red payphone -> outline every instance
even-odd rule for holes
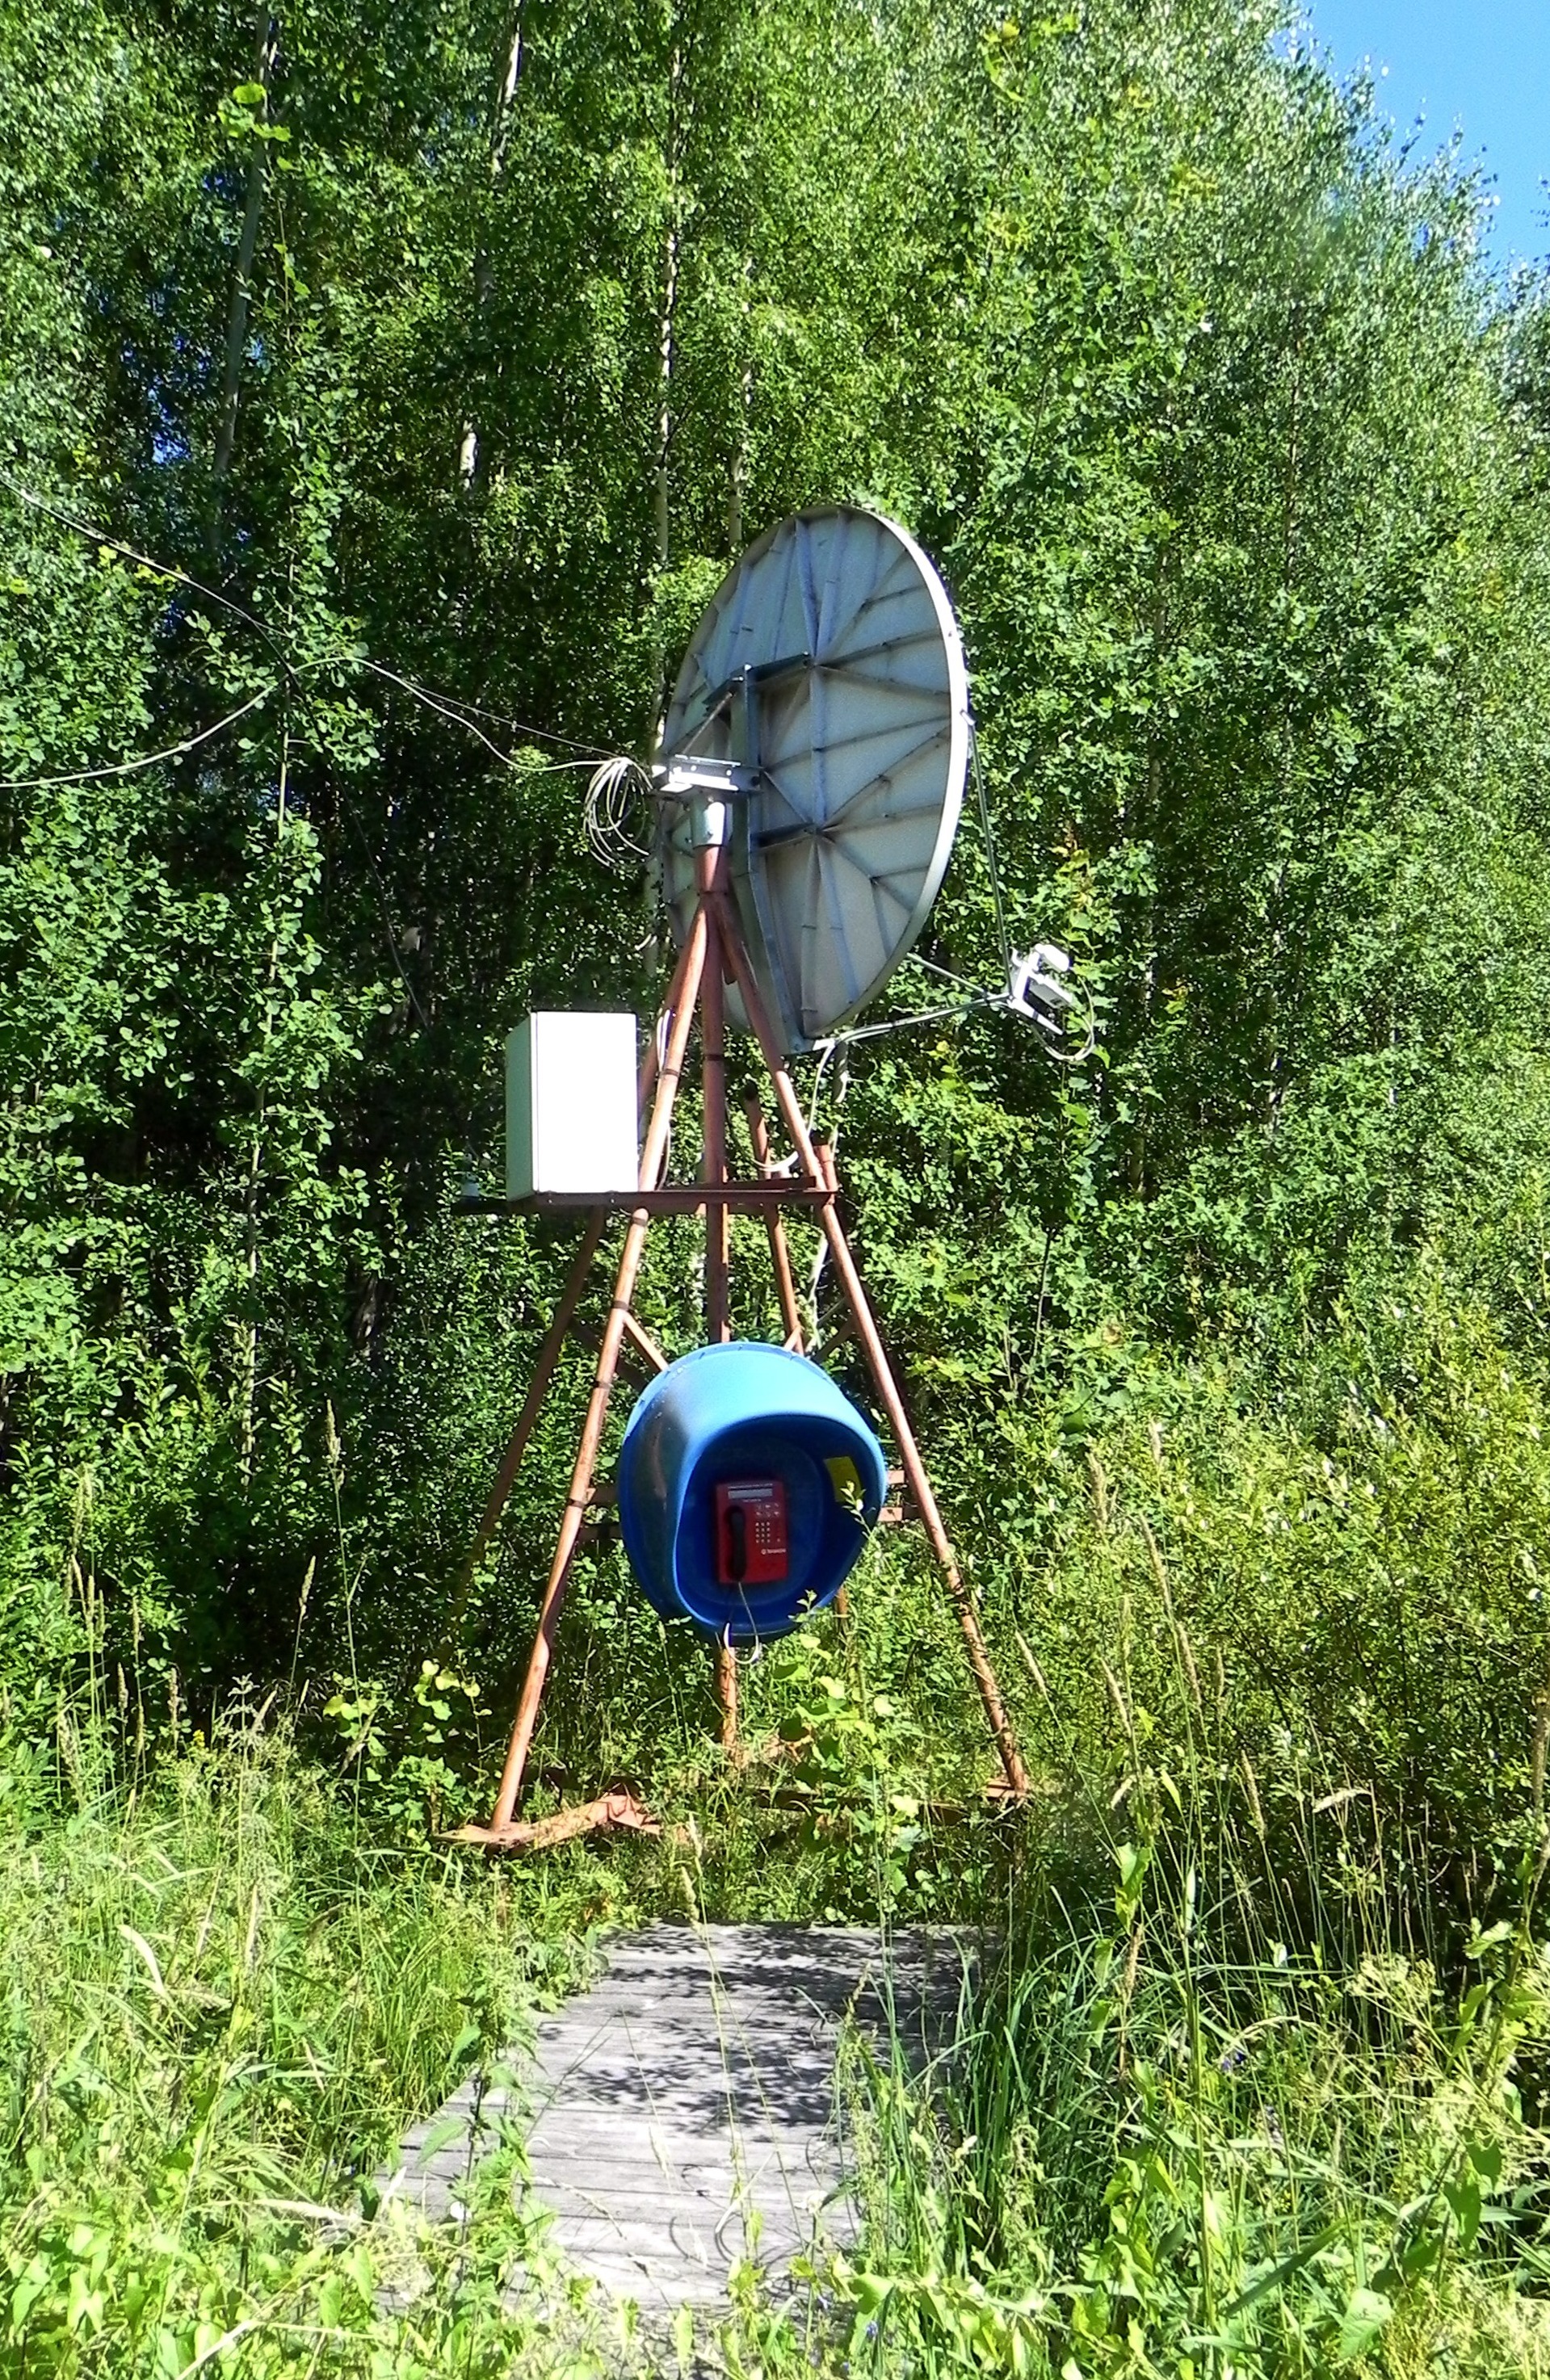
[[[756,1585],[781,1582],[787,1576],[789,1558],[787,1494],[784,1481],[768,1477],[716,1483],[714,1490],[716,1582],[724,1585]]]

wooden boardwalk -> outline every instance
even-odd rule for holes
[[[876,1932],[844,1928],[661,1925],[609,1945],[604,1973],[593,1986],[539,2024],[536,2057],[512,2112],[526,2131],[532,2198],[555,2213],[554,2243],[571,2265],[647,2311],[721,2301],[733,2267],[750,2259],[775,2286],[817,2231],[840,2246],[856,2238],[849,2139],[834,2072],[837,2034],[848,2017],[882,2046],[889,2020],[917,2066],[940,2039],[957,2004],[964,1952],[954,1936],[913,1930],[882,1944]],[[506,2106],[471,2082],[401,2143],[401,2169],[387,2187],[435,2217],[456,2212],[481,2136]]]

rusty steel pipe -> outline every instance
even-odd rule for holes
[[[700,906],[707,923],[707,945],[701,996],[702,1114],[702,1181],[717,1187],[726,1181],[726,1137],[724,914],[726,854],[725,844],[702,849],[696,857]],[[725,1344],[730,1338],[729,1293],[730,1215],[725,1204],[706,1203],[704,1297],[707,1342]],[[714,1686],[720,1708],[720,1742],[728,1757],[736,1753],[738,1736],[737,1658],[729,1645],[719,1644],[714,1656]]]
[[[564,1342],[609,1221],[607,1210],[601,1210],[589,1221],[535,1362],[532,1375],[460,1577],[444,1643],[450,1644],[463,1615],[479,1562],[494,1533],[519,1473],[525,1450],[545,1398]]]
[[[661,1061],[660,1042],[663,1026],[669,1018],[676,1018],[682,1000],[690,960],[690,941],[687,939],[676,963],[667,991],[658,1010],[638,1075],[638,1126],[643,1133],[647,1128],[647,1105],[656,1083]]]
[[[701,989],[702,1082],[702,1153],[701,1177],[705,1184],[721,1187],[727,1179],[724,976],[722,903],[715,888],[725,872],[725,850],[718,848],[700,853],[702,911],[707,920],[707,947]],[[729,1299],[730,1215],[725,1203],[707,1203],[705,1209],[705,1257],[704,1292],[707,1340],[715,1344],[730,1339]]]
[[[718,1642],[715,1652],[715,1685],[721,1715],[720,1740],[722,1750],[730,1756],[735,1755],[738,1747],[738,1677],[736,1653],[727,1643]]]

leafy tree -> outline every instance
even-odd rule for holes
[[[1248,1334],[1277,1394],[1352,1272],[1434,1241],[1525,1347],[1543,1310],[1545,664],[1543,313],[1533,288],[1494,293],[1475,254],[1471,188],[1385,150],[1361,88],[1340,90],[1261,0],[1190,0],[1164,13],[1098,0],[1023,25],[963,9],[689,0],[603,12],[559,0],[234,8],[207,0],[1,11],[0,842],[3,1421],[18,1577],[43,1578],[89,1502],[117,1627],[218,1674],[285,1664],[307,1589],[309,1645],[324,1667],[358,1606],[386,1663],[424,1651],[563,1252],[542,1233],[475,1234],[446,1220],[449,1188],[496,1140],[500,1035],[531,1003],[605,996],[649,1008],[659,970],[649,896],[594,869],[577,825],[582,773],[600,752],[648,744],[676,651],[732,551],[795,504],[850,497],[896,509],[943,559],[965,620],[1010,931],[1070,942],[1102,1027],[1092,1061],[1060,1076],[1003,1020],[873,1047],[832,1069],[870,1264],[937,1446],[975,1478],[988,1415],[1122,1393],[1126,1348]],[[927,954],[982,980],[998,963],[987,856],[966,831]]]

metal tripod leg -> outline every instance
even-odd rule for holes
[[[532,1376],[477,1531],[460,1573],[444,1643],[450,1647],[461,1624],[479,1562],[495,1529],[519,1473],[526,1447],[543,1403],[566,1338],[610,1219],[604,1209],[590,1220],[535,1362]]]
[[[702,1100],[703,1112],[702,1177],[707,1185],[726,1183],[726,1119],[723,953],[719,917],[720,901],[707,897],[702,904],[707,926],[707,947],[702,982]],[[705,1252],[704,1290],[707,1341],[713,1344],[729,1340],[728,1282],[730,1219],[725,1204],[708,1203],[705,1208]],[[713,863],[724,858],[720,850],[701,855]]]
[[[820,1213],[832,1258],[899,1451],[903,1467],[952,1601],[983,1708],[997,1746],[1009,1790],[1019,1800],[1027,1797],[1029,1781],[966,1584],[957,1563],[838,1214],[834,1174],[820,1164],[748,956],[734,922],[725,935],[726,946],[749,1019],[769,1069],[787,1128],[811,1181],[824,1185],[832,1193]]]
[[[568,1586],[569,1571],[590,1497],[629,1312],[649,1224],[646,1209],[635,1210],[627,1232],[576,1462],[552,1565],[540,1607],[539,1621],[489,1829],[468,1829],[475,1838],[496,1840],[511,1828]],[[663,1166],[674,1105],[699,995],[706,951],[707,927],[702,908],[698,910],[687,941],[679,991],[641,1162],[640,1187],[655,1188]]]
[[[703,1115],[702,1178],[707,1184],[723,1184],[726,1179],[726,1137],[724,921],[726,856],[724,844],[699,854],[700,899],[707,925],[707,950],[702,982],[702,1089]],[[726,1343],[731,1337],[729,1301],[730,1218],[726,1206],[708,1202],[705,1210],[705,1262],[704,1281],[706,1336],[708,1343]],[[736,1653],[728,1640],[715,1645],[714,1685],[720,1711],[720,1742],[725,1753],[735,1757],[738,1743],[738,1682]]]
[[[480,1559],[492,1536],[518,1475],[526,1448],[543,1406],[564,1342],[609,1221],[607,1210],[600,1209],[590,1220],[534,1365],[532,1377],[455,1591],[453,1606],[444,1638],[444,1648],[450,1648],[462,1621]],[[646,1124],[646,1107],[656,1083],[661,1059],[659,1038],[664,1020],[677,1015],[682,998],[690,952],[686,941],[640,1070],[637,1095],[641,1124]]]
[[[767,1210],[765,1221],[782,1318],[786,1333],[786,1343],[794,1353],[804,1353],[804,1334],[783,1221],[777,1209]],[[757,1169],[765,1179],[771,1178],[770,1143],[764,1117],[757,1097],[750,1091],[744,1102]]]

